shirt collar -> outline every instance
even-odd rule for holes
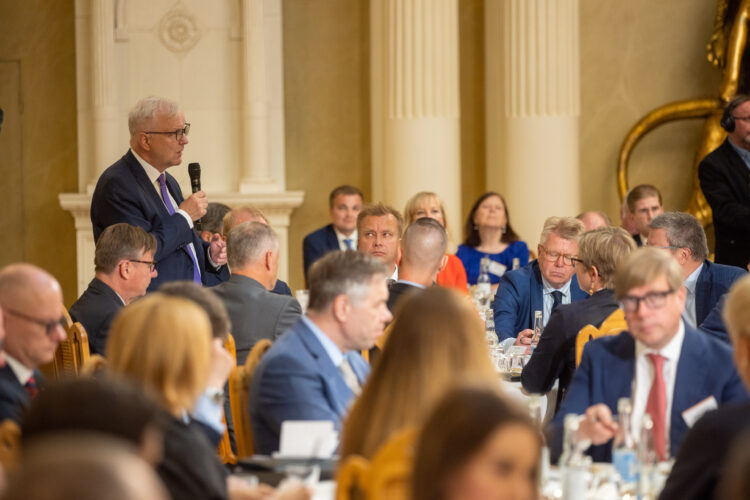
[[[162,173],[139,156],[136,152],[131,149],[132,153],[136,159],[143,168],[145,172],[152,184],[154,184]]]
[[[395,268],[393,274],[387,279],[390,279],[394,281],[398,281],[398,265],[395,265]]]
[[[745,149],[738,146],[730,139],[727,140],[730,144],[738,154],[748,168],[750,168],[750,151],[745,150]]]
[[[347,236],[342,233],[333,225],[333,228],[340,245],[347,239],[352,240],[353,244],[353,249],[357,250],[358,234],[356,228],[350,236]]]
[[[334,342],[311,320],[307,316],[303,315],[301,318],[305,325],[310,329],[321,344],[331,360],[336,367],[340,365],[344,358],[344,354]]]
[[[400,279],[395,281],[398,283],[401,283],[409,285],[415,287],[423,289],[427,288],[425,286],[411,281]]]
[[[5,355],[6,362],[10,367],[16,377],[19,381],[22,386],[26,384],[33,375],[33,371],[11,356],[6,352]]]
[[[543,289],[543,293],[548,295],[555,291],[560,291],[563,295],[567,297],[569,293],[570,286],[572,279],[567,281],[563,286],[559,288],[555,288],[542,276]]]
[[[694,295],[696,287],[698,278],[704,266],[704,263],[701,263],[698,268],[695,269],[685,280],[683,284],[690,292]]]
[[[685,333],[684,323],[682,319],[680,319],[677,332],[669,343],[660,350],[650,348],[636,339],[636,357],[640,357],[650,353],[654,353],[659,354],[667,360],[676,362],[679,358],[680,355]]]

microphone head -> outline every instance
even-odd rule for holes
[[[201,170],[200,164],[197,162],[192,162],[194,163],[189,163],[188,168],[188,173],[191,179],[196,178],[200,178]]]

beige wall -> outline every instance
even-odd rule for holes
[[[630,0],[623,2],[592,0],[580,0],[581,22],[581,117],[580,121],[581,145],[581,204],[584,209],[604,209],[615,221],[619,220],[619,202],[617,196],[615,171],[620,145],[627,132],[642,116],[655,107],[677,100],[717,94],[720,74],[707,63],[705,48],[711,33],[716,2],[703,0]],[[689,201],[693,159],[700,136],[702,121],[683,121],[668,124],[652,132],[635,149],[631,163],[629,179],[631,187],[640,183],[653,183],[663,190],[665,209],[684,209]]]
[[[70,0],[49,2],[45,0],[26,0],[22,2],[0,2],[0,106],[6,110],[5,121],[0,132],[0,197],[2,204],[0,223],[5,236],[0,247],[0,266],[16,261],[23,260],[36,264],[52,272],[62,284],[66,304],[70,305],[76,298],[75,237],[73,218],[61,209],[57,200],[57,193],[77,190],[77,179],[74,1]]]

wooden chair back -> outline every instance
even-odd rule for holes
[[[14,467],[18,463],[20,452],[20,443],[21,431],[19,425],[11,419],[5,419],[0,424],[0,462],[6,472]]]
[[[237,463],[237,457],[232,449],[227,425],[226,416],[223,416],[223,423],[225,426],[225,431],[219,444],[217,450],[218,455],[222,463],[233,465]],[[224,347],[231,355],[234,361],[234,365],[236,368],[236,346],[235,341],[231,333],[228,333],[224,341]]]
[[[66,339],[61,342],[58,346],[55,355],[57,370],[57,378],[64,376],[76,376],[89,358],[90,354],[87,335],[82,324],[78,322],[74,322],[71,327],[66,330]]]
[[[397,433],[386,442],[376,453],[371,461],[357,455],[349,456],[339,467],[337,474],[337,487],[336,500],[351,500],[355,499],[374,500],[386,498],[390,500],[406,500],[411,497],[410,488],[415,441],[417,434],[416,429],[410,428]]]
[[[98,373],[106,369],[107,364],[107,360],[102,355],[98,354],[94,354],[89,356],[87,360],[83,364],[79,372],[80,376],[86,377],[93,376]]]
[[[47,379],[54,380],[62,376],[63,372],[62,366],[60,366],[57,353],[56,354],[52,361],[39,366],[40,371],[44,374]],[[73,321],[68,311],[62,303],[61,306],[61,314],[66,332],[73,326]]]
[[[273,344],[269,339],[262,339],[256,343],[250,352],[243,366],[235,367],[229,377],[229,389],[231,412],[234,430],[236,448],[238,457],[247,457],[254,454],[254,443],[249,413],[249,392],[253,374],[262,357]]]
[[[594,339],[606,336],[615,335],[627,329],[627,324],[624,318],[624,312],[619,308],[609,315],[598,329],[592,325],[587,325],[578,332],[576,339],[576,367],[580,364],[583,351],[585,344]]]

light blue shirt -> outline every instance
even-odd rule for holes
[[[733,143],[731,139],[727,140],[730,144],[738,154],[745,164],[748,169],[750,169],[750,151],[745,150],[745,149],[740,147]]]
[[[554,291],[560,291],[563,295],[561,304],[570,304],[571,302],[570,285],[572,280],[568,280],[562,287],[558,289],[549,284],[546,279],[542,276],[543,288],[543,325],[546,327],[550,317],[554,300],[552,293]]]
[[[705,264],[701,263],[702,264],[686,278],[683,284],[687,290],[685,306],[682,316],[684,321],[686,321],[690,326],[695,327],[697,326],[696,300],[695,299],[696,287],[698,278]]]
[[[395,282],[400,283],[402,283],[415,287],[423,289],[425,289],[425,286],[422,285],[411,281],[400,279]]]
[[[310,329],[321,344],[328,355],[334,366],[339,367],[344,358],[344,354],[334,342],[312,321],[308,317],[303,315],[301,318],[306,325]]]

